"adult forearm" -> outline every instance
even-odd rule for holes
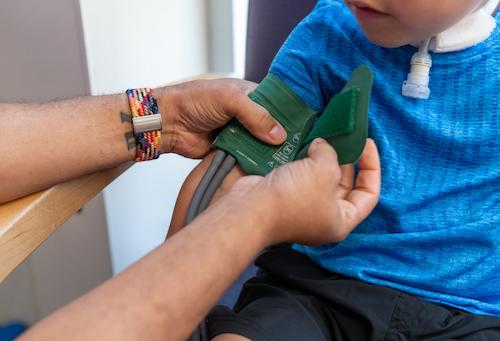
[[[0,104],[0,185],[0,203],[82,175],[110,168],[134,159],[136,149],[132,126],[129,104],[125,94],[111,96],[85,97],[42,104]],[[156,91],[165,94],[168,90],[161,89]]]
[[[81,175],[108,168],[131,159],[134,151],[126,146],[124,136],[132,129],[131,122],[122,122],[120,113],[129,113],[126,96],[88,97],[44,104],[0,104],[0,154],[2,158],[0,165],[0,202],[26,194]]]
[[[268,231],[271,225],[268,212],[268,206],[262,197],[242,199],[226,198],[170,240],[120,275],[41,322],[26,334],[25,338],[42,339],[115,339],[180,340],[185,339],[227,288],[260,251],[270,242]]]

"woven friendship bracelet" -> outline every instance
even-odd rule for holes
[[[162,125],[157,103],[150,88],[140,88],[138,89],[130,89],[126,91],[131,109],[134,131],[136,142],[136,161],[145,161],[159,158],[160,152],[161,130]]]

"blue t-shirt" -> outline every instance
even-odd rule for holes
[[[370,108],[370,135],[377,143],[381,157],[382,173],[382,191],[379,204],[369,217],[342,243],[300,248],[315,262],[328,270],[371,283],[394,288],[430,301],[472,312],[500,316],[500,40],[498,27],[489,39],[463,51],[432,55],[434,64],[431,71],[431,96],[429,100],[416,100],[401,96],[401,87],[409,71],[410,60],[416,48],[409,46],[393,49],[379,47],[366,39],[346,6],[335,0],[321,0],[315,9],[292,33],[273,62],[270,72],[282,79],[298,93],[308,105],[317,110],[322,110],[331,97],[341,89],[355,67],[366,63],[374,73],[374,86]]]

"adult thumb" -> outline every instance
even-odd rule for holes
[[[285,142],[287,137],[287,133],[280,123],[275,120],[265,108],[252,101],[246,96],[238,102],[233,111],[234,117],[247,129],[256,137],[263,142],[275,145]]]

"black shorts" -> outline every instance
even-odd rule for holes
[[[334,340],[500,340],[500,318],[472,314],[459,310],[430,303],[390,288],[368,284],[361,281],[343,277],[320,268],[305,255],[287,247],[278,247],[265,252],[256,261],[256,265],[263,271],[246,283],[233,310],[219,306],[213,309],[205,321],[209,338],[225,333],[237,334],[253,340],[305,340],[309,341]]]

